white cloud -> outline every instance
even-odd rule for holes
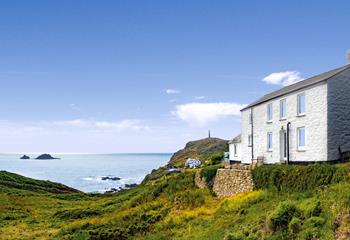
[[[176,117],[193,125],[198,125],[203,126],[207,124],[208,122],[215,121],[221,118],[231,116],[240,116],[240,110],[246,106],[245,104],[218,102],[220,103],[190,103],[181,105],[177,105],[175,110],[171,112]]]
[[[91,120],[73,119],[74,120],[57,121],[51,122],[47,122],[46,125],[51,126],[49,125],[60,127],[84,128],[88,130],[97,131],[113,131],[117,130],[119,131],[123,130],[144,131],[149,131],[150,127],[144,124],[144,121],[135,119],[128,119],[117,121],[95,121]]]
[[[196,96],[195,99],[197,100],[201,100],[205,98],[205,96]]]
[[[74,120],[57,121],[52,122],[53,125],[60,126],[78,127],[87,127],[91,124],[88,121],[79,119],[72,119]]]
[[[143,121],[139,120],[132,119],[128,119],[126,120],[119,121],[115,122],[108,122],[104,121],[100,122],[95,122],[94,124],[98,129],[107,130],[126,130],[130,129],[136,131],[149,131],[150,129],[150,127],[146,125],[143,124]]]
[[[70,104],[69,105],[69,106],[72,110],[80,112],[81,110],[76,104],[72,103]]]
[[[181,91],[174,89],[167,89],[164,91],[168,94],[180,94],[181,92]]]
[[[283,72],[278,72],[272,73],[265,77],[264,77],[262,81],[266,83],[271,84],[278,85],[287,86],[300,81],[304,79],[300,76],[301,74],[301,73],[297,71],[285,71]]]

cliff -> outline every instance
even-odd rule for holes
[[[212,156],[216,154],[223,154],[223,152],[228,151],[228,141],[223,139],[215,138],[207,138],[199,140],[188,142],[185,146],[185,148],[178,151],[172,156],[169,162],[169,165],[176,166],[183,166],[188,158],[197,158],[203,160],[208,160]]]

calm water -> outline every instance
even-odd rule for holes
[[[58,160],[20,160],[20,154],[0,154],[0,170],[4,170],[16,173],[36,179],[47,180],[62,183],[85,192],[103,192],[112,188],[123,187],[125,184],[140,183],[146,175],[153,169],[157,168],[166,164],[170,158],[172,154],[81,154],[51,154],[55,157],[62,158]],[[100,178],[104,176],[113,176],[122,178],[118,181],[112,181],[110,180],[104,181]],[[31,158],[39,156],[37,155],[29,155]]]

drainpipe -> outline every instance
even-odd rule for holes
[[[287,137],[286,141],[287,155],[287,165],[289,165],[290,155],[290,148],[289,144],[290,145],[289,141],[290,137],[289,138],[290,132],[290,127],[291,123],[289,121],[287,124]]]
[[[252,140],[251,145],[251,152],[252,162],[253,164],[254,154],[254,143],[253,138],[254,140],[253,134],[254,136],[253,131],[254,130],[253,123],[253,108],[251,108],[251,112],[250,116],[251,120],[250,118],[251,124],[251,142]]]

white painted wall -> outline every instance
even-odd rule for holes
[[[251,134],[251,125],[249,122],[250,115],[251,111],[251,109],[246,109],[241,112],[241,157],[242,163],[251,163],[251,157],[252,155],[251,148],[248,143],[248,135]]]
[[[233,161],[241,161],[242,159],[241,147],[241,143],[231,143],[229,145],[229,159]],[[237,153],[235,156],[234,151],[234,145],[236,144],[237,152]]]
[[[253,137],[254,149],[254,159],[262,155],[267,163],[275,163],[280,162],[281,158],[280,145],[280,132],[282,127],[286,130],[287,123],[291,121],[290,132],[290,161],[323,161],[327,160],[327,83],[323,82],[272,100],[253,107],[253,121],[254,133]],[[250,108],[242,111],[241,123],[242,131],[242,162],[247,163],[251,163],[251,147],[248,146],[248,136],[251,132],[251,127],[249,123]],[[298,151],[297,146],[297,127],[305,127],[306,131],[306,147],[305,151]],[[301,117],[297,116],[297,95],[301,93],[305,93],[306,109],[306,115]],[[285,98],[287,102],[287,118],[284,120],[280,120],[280,100]],[[273,103],[273,121],[267,124],[267,104]],[[271,152],[267,150],[267,132],[273,132],[273,148]]]
[[[350,70],[347,70],[333,77],[328,80],[328,160],[337,160],[340,156],[338,150],[339,145],[343,151],[350,151]]]

